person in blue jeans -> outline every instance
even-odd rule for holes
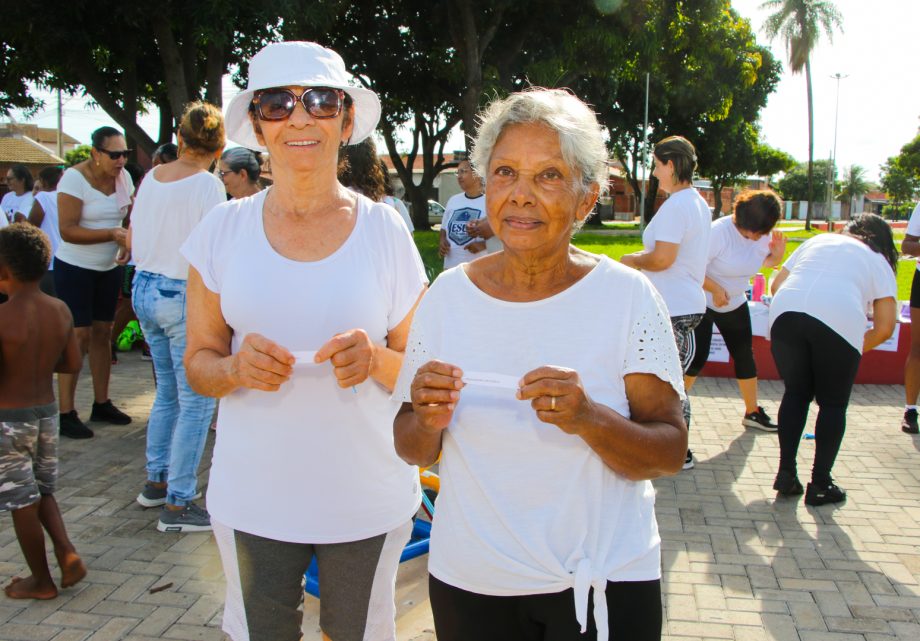
[[[208,170],[220,156],[225,139],[222,115],[215,106],[200,102],[190,104],[182,119],[178,134],[179,157],[176,161],[156,167],[146,175],[138,191],[132,215],[130,245],[137,268],[132,295],[133,305],[151,352],[157,384],[156,394],[147,429],[147,481],[136,501],[144,507],[162,507],[157,529],[167,533],[211,530],[210,518],[206,510],[193,502],[201,495],[197,490],[197,472],[203,451],[215,401],[194,392],[187,382],[183,359],[186,343],[186,286],[189,263],[180,255],[179,248],[200,220],[215,206],[225,201],[223,183]]]

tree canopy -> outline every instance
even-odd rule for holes
[[[772,177],[777,174],[786,172],[796,166],[796,160],[789,154],[781,150],[772,147],[764,143],[759,143],[754,152],[754,157],[757,174],[766,178],[768,183],[772,182]]]
[[[448,165],[445,148],[452,129],[459,124],[468,138],[474,131],[476,113],[486,100],[529,85],[569,88],[593,105],[609,131],[611,152],[625,164],[632,188],[638,193],[637,168],[641,158],[645,73],[650,72],[650,128],[654,139],[679,132],[699,146],[702,171],[723,184],[754,170],[755,121],[778,77],[779,66],[767,49],[758,45],[748,22],[731,10],[729,0],[627,0],[612,4],[589,0],[447,0],[433,3],[428,0],[280,0],[269,4],[208,0],[192,3],[164,0],[156,4],[76,0],[39,15],[21,2],[6,9],[0,28],[0,61],[6,63],[0,82],[0,109],[36,107],[29,85],[87,94],[122,127],[134,145],[151,153],[157,144],[169,140],[187,101],[202,98],[219,105],[222,76],[231,71],[238,86],[246,84],[248,59],[266,43],[281,39],[311,39],[339,51],[359,82],[379,93],[384,107],[380,129],[388,151],[414,205],[416,227],[427,228],[426,204],[437,176]],[[155,107],[161,112],[157,141],[139,128],[137,117]]]
[[[808,163],[798,163],[795,167],[788,171],[781,180],[777,183],[777,187],[784,199],[795,201],[806,201],[808,196]],[[817,193],[826,193],[828,183],[827,176],[831,160],[816,160],[814,164],[813,187]],[[835,187],[834,194],[838,191]]]

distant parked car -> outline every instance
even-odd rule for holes
[[[429,224],[441,223],[445,212],[445,207],[435,200],[427,200],[428,206],[428,216]],[[412,207],[408,200],[406,203],[411,215],[411,211]]]

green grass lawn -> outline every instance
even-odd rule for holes
[[[642,250],[640,235],[605,236],[587,231],[576,235],[573,240],[574,245],[588,252],[606,255],[617,260],[625,254]],[[414,236],[429,278],[433,280],[441,272],[443,261],[438,255],[438,233],[431,231],[416,231]],[[903,259],[899,261],[897,279],[899,300],[909,300],[913,272],[916,268],[916,261]],[[807,232],[803,229],[787,231],[786,258],[804,241],[821,232],[815,231]],[[765,269],[761,272],[769,279],[773,274],[773,269]]]

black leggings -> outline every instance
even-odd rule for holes
[[[778,415],[780,454],[780,468],[794,473],[796,469],[796,455],[805,425],[810,402],[814,399],[819,407],[815,430],[815,456],[812,472],[812,482],[824,485],[831,481],[831,470],[840,448],[845,430],[847,405],[862,355],[840,335],[812,316],[798,312],[785,312],[776,319],[771,329],[771,349],[778,371],[784,382],[785,389]]]
[[[747,379],[756,378],[757,371],[753,353],[751,320],[748,305],[745,303],[733,310],[723,313],[707,308],[702,320],[694,331],[696,339],[696,352],[693,360],[687,371],[688,376],[697,377],[708,359],[713,331],[713,323],[718,328],[734,361],[735,375],[737,379]]]
[[[572,589],[556,593],[519,596],[491,596],[466,591],[429,576],[429,596],[434,617],[436,636],[439,641],[596,641],[597,633],[593,617],[593,588],[589,597],[587,633],[582,635],[576,619]],[[662,617],[660,580],[631,582],[608,582],[605,594],[608,608],[609,637],[613,640],[646,641],[659,641],[661,637]]]

